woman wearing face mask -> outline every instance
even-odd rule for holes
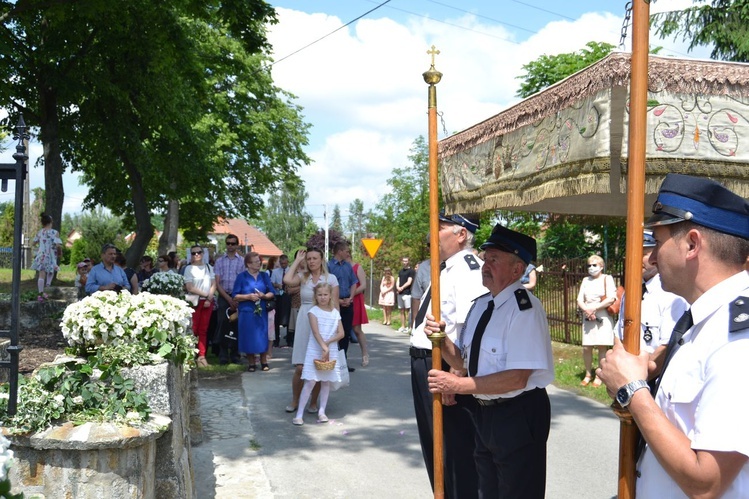
[[[583,336],[582,340],[585,369],[585,376],[580,385],[587,386],[593,377],[592,361],[593,357],[593,346],[598,347],[599,361],[605,356],[606,350],[613,345],[613,319],[605,309],[616,301],[616,286],[612,276],[603,273],[604,265],[603,259],[597,255],[593,255],[588,258],[587,268],[589,276],[583,279],[577,298],[577,304],[582,312],[583,320]],[[601,386],[601,382],[597,377],[592,385],[596,387]]]

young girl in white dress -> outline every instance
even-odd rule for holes
[[[338,358],[338,341],[344,337],[344,333],[339,311],[332,304],[333,287],[329,283],[321,282],[315,286],[314,291],[315,304],[308,313],[312,334],[309,338],[302,374],[304,384],[297,410],[296,416],[292,421],[294,425],[303,425],[304,408],[311,394],[314,385],[319,381],[321,384],[318,409],[318,423],[323,423],[328,421],[325,411],[330,391],[330,381],[340,381],[340,376],[337,369],[326,371],[315,369],[314,359],[325,361]]]

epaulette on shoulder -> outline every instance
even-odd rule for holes
[[[730,303],[729,308],[729,332],[733,333],[742,331],[749,328],[749,297],[739,296]]]
[[[473,254],[468,254],[463,257],[468,265],[470,270],[476,270],[480,269],[480,265],[477,261]]]
[[[532,308],[532,303],[529,297],[528,293],[526,289],[522,288],[515,291],[514,294],[518,304],[519,310],[526,310]]]

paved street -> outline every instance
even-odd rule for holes
[[[378,324],[370,324],[364,328],[370,341],[370,366],[362,369],[359,346],[352,344],[349,351],[351,365],[356,368],[348,388],[332,393],[327,412],[330,423],[316,424],[316,415],[305,414],[305,426],[295,428],[284,408],[290,401],[290,349],[275,349],[270,372],[243,373],[239,379],[202,379],[199,386],[205,441],[194,449],[197,498],[368,498],[415,499],[432,497],[420,450],[411,398],[409,359],[407,353],[408,337]],[[618,447],[618,421],[608,407],[551,387],[552,425],[549,446],[547,497],[557,499],[607,499],[615,496]]]

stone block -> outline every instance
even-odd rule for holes
[[[115,499],[152,499],[157,497],[155,474],[156,446],[157,439],[169,428],[171,421],[167,417],[155,415],[145,424],[137,428],[106,423],[89,422],[79,426],[68,423],[28,436],[9,436],[13,446],[15,462],[8,473],[16,492],[23,491],[26,497],[71,497],[89,499],[105,497]]]

